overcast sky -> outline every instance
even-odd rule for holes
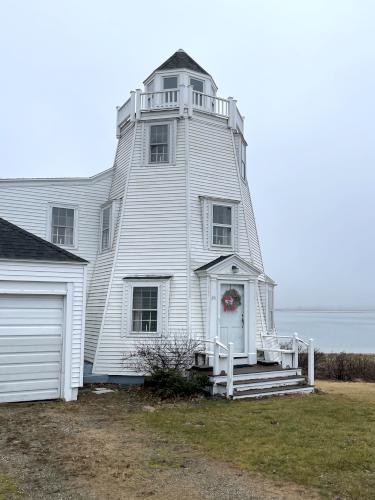
[[[375,24],[375,2],[369,0],[189,1],[130,2],[120,1],[68,1],[0,0],[0,59],[1,67],[0,176],[82,176],[91,175],[112,166],[115,150],[115,107],[128,98],[129,91],[138,87],[146,76],[179,48],[183,48],[215,78],[221,97],[234,96],[245,119],[248,148],[248,173],[266,270],[278,282],[277,303],[283,306],[375,306]]]

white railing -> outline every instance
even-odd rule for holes
[[[208,113],[228,120],[228,127],[242,131],[243,133],[244,123],[243,118],[239,112],[235,100],[231,98],[226,99],[198,92],[193,90],[192,86],[180,85],[179,89],[174,89],[151,92],[143,92],[139,89],[131,92],[131,96],[121,107],[117,108],[117,123],[118,135],[122,125],[128,120],[132,121],[141,119],[141,113],[156,110],[177,109],[180,116],[184,116],[186,109],[189,117],[191,117],[194,110]]]
[[[230,341],[227,346],[219,341],[219,337],[215,337],[214,340],[203,340],[203,342],[212,343],[213,345],[213,351],[206,351],[205,353],[209,355],[213,356],[213,376],[221,375],[220,358],[222,357],[227,358],[226,368],[227,384],[226,396],[229,400],[233,395],[234,387],[234,344]],[[220,352],[220,348],[227,352],[224,353]]]
[[[180,98],[179,100],[179,90],[170,90],[155,92],[150,92],[140,93],[140,109],[143,111],[157,109],[174,108],[179,107]]]
[[[309,385],[313,386],[315,381],[314,370],[314,343],[313,339],[309,339],[309,341],[306,341],[300,338],[296,332],[294,335],[285,336],[281,336],[273,334],[268,334],[261,337],[266,338],[287,339],[291,344],[291,348],[264,348],[258,349],[265,352],[276,352],[280,353],[283,358],[283,355],[287,356],[291,356],[292,360],[292,368],[298,368],[298,363],[299,347],[301,344],[307,347],[308,367],[308,376],[307,376]]]
[[[193,107],[202,111],[206,111],[213,114],[224,117],[229,117],[229,100],[202,93],[193,90],[192,97],[192,103]]]
[[[244,118],[240,113],[236,105],[236,119],[235,128],[243,132],[244,128]]]
[[[213,358],[213,376],[218,376],[222,373],[221,368],[220,358],[226,358],[225,369],[226,367],[226,386],[227,384],[226,396],[229,400],[233,396],[234,388],[234,345],[231,341],[226,345],[219,341],[219,337],[215,337],[214,340],[203,340],[203,342],[213,344],[213,350],[206,350],[205,354]],[[310,386],[314,386],[314,343],[312,338],[308,342],[298,337],[296,332],[293,336],[263,335],[266,337],[281,339],[288,339],[291,343],[291,348],[261,348],[260,351],[275,352],[281,353],[281,355],[290,355],[292,358],[292,368],[298,369],[298,361],[299,345],[302,344],[307,347],[308,359],[308,372],[307,379]],[[221,350],[225,350],[224,354]]]
[[[119,125],[125,121],[130,117],[131,111],[131,96],[122,106],[117,108],[117,121],[118,125]]]

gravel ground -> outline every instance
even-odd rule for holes
[[[83,389],[77,402],[20,403],[0,406],[0,499],[30,498],[35,499],[136,499],[149,497],[162,500],[187,499],[208,499],[223,500],[320,498],[315,493],[294,484],[279,483],[258,474],[251,475],[226,463],[207,459],[202,452],[186,444],[177,444],[167,436],[137,424],[137,412],[145,411],[144,406],[153,406],[147,410],[152,411],[158,404],[146,400],[136,391],[120,391],[99,395],[94,394],[90,389]]]

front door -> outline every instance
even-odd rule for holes
[[[234,345],[234,350],[236,354],[243,353],[245,352],[244,334],[244,285],[240,284],[228,284],[221,284],[220,305],[220,339],[226,346],[231,341]]]

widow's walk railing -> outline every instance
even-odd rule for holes
[[[242,134],[244,129],[244,119],[237,108],[236,101],[230,97],[227,99],[195,91],[192,86],[180,85],[178,89],[174,89],[151,92],[143,92],[139,89],[130,92],[130,97],[122,106],[117,108],[117,127],[118,133],[121,126],[129,120],[132,121],[140,119],[143,112],[176,109],[181,117],[186,114],[191,117],[194,110],[196,110],[227,119],[228,123],[228,127],[239,130]]]

